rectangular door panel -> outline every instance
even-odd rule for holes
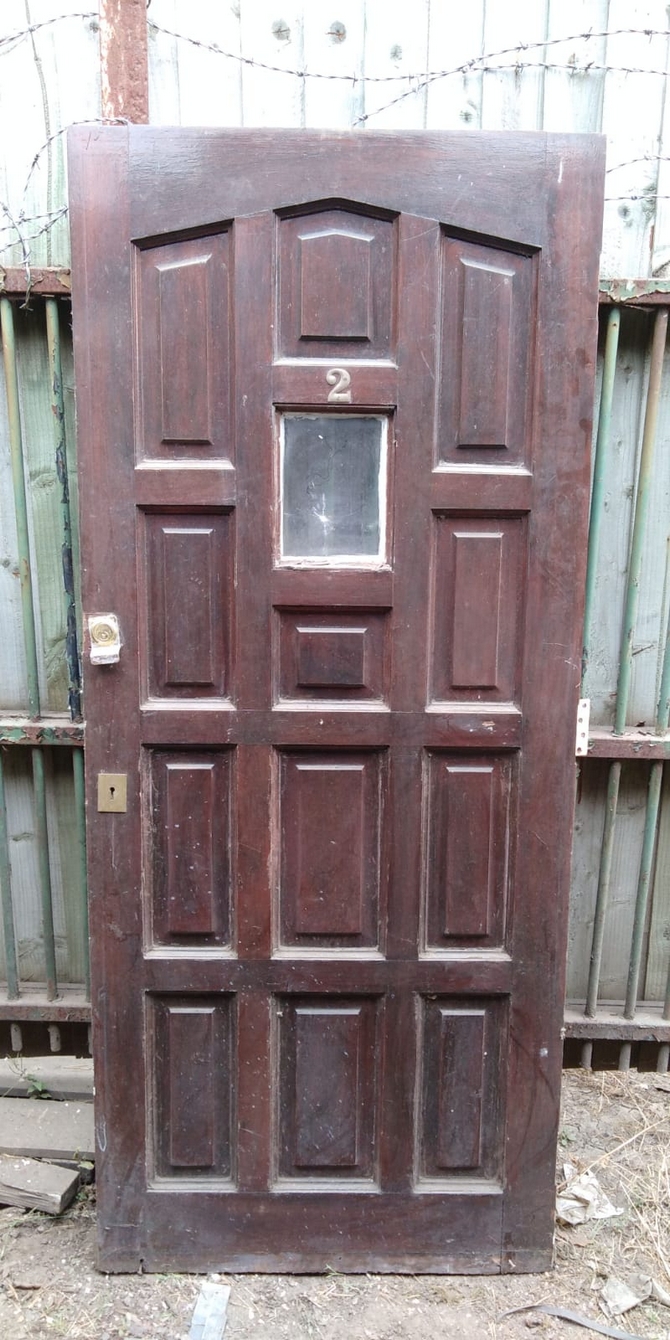
[[[457,518],[438,514],[435,518],[431,666],[431,696],[434,701],[457,700],[518,701],[520,680],[520,644],[524,591],[524,519]]]
[[[353,609],[348,611],[280,610],[276,617],[277,699],[283,701],[354,703],[360,701],[382,703],[387,696],[388,665],[387,646],[388,617],[382,612]]]
[[[279,1176],[280,1180],[297,1178],[304,1187],[305,1180],[334,1181],[339,1187],[343,1179],[372,1183],[375,1174],[378,1122],[377,1111],[379,1058],[377,1054],[379,1001],[375,999],[330,999],[284,998],[277,1005],[278,1088],[276,1106],[279,1129]]]
[[[503,944],[510,856],[510,827],[513,774],[511,759],[482,753],[478,757],[433,751],[425,760],[424,783],[424,948],[430,952],[455,946],[491,947]]]
[[[504,1084],[502,1036],[505,1014],[504,1001],[469,1000],[445,999],[425,999],[421,1003],[421,1040],[420,1055],[421,1077],[420,1122],[418,1136],[418,1177],[439,1184],[457,1177],[500,1178],[502,1173],[501,1106]]]
[[[146,773],[148,823],[145,856],[145,887],[151,890],[148,941],[150,945],[196,946],[229,945],[232,925],[232,876],[233,762],[232,751],[177,751],[148,750]]]
[[[529,457],[534,317],[535,258],[444,236],[442,244],[442,352],[439,384],[438,459],[446,463],[463,464],[493,457],[499,464],[516,465]]]
[[[150,512],[142,516],[141,539],[146,597],[143,667],[147,698],[196,699],[225,698],[230,695],[233,574],[232,525],[231,514],[163,514]]]
[[[382,882],[382,829],[386,761],[383,751],[351,752],[344,750],[332,753],[286,752],[281,756],[280,837],[280,870],[278,932],[280,946],[302,947],[306,952],[347,947],[360,950],[377,948],[381,942],[384,893]]]
[[[278,219],[278,246],[279,268],[278,307],[279,353],[286,358],[327,358],[334,362],[344,359],[389,358],[394,342],[393,318],[395,307],[395,225],[392,219],[337,207],[319,208]]]
[[[138,458],[149,460],[231,460],[232,453],[229,280],[230,244],[228,231],[137,249],[135,319],[138,330],[139,357],[137,369]]]
[[[147,1026],[150,1057],[148,1104],[149,1150],[152,1168],[149,1175],[159,1179],[183,1179],[208,1184],[231,1179],[233,1166],[231,1143],[235,1090],[233,1065],[234,1045],[234,999],[226,996],[167,996],[148,997]]]

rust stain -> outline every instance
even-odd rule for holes
[[[146,0],[100,0],[100,45],[102,116],[111,119],[124,119],[133,123],[147,123],[149,119],[148,96],[148,50]]]

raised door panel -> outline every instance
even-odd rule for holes
[[[436,515],[433,558],[433,605],[431,661],[431,697],[433,701],[472,700],[516,702],[519,697],[522,614],[524,595],[525,521],[521,518],[464,518]]]
[[[147,912],[149,945],[170,945],[191,948],[230,944],[232,923],[232,836],[233,752],[229,750],[211,751],[168,751],[148,750],[145,785],[148,791],[145,864],[145,888],[151,891]]]
[[[442,333],[438,401],[438,460],[453,464],[482,463],[515,465],[529,458],[532,394],[532,341],[534,322],[535,259],[482,244],[469,243],[443,236],[441,273]]]
[[[230,297],[230,233],[220,233],[139,248],[136,253],[135,315],[138,345],[136,400],[139,409],[136,429],[138,460],[228,460],[232,459]]]
[[[149,1050],[148,1132],[149,1176],[157,1179],[188,1180],[198,1183],[229,1182],[233,1175],[233,1155],[231,1139],[235,1101],[234,1057],[234,998],[227,996],[149,996],[147,1006],[147,1035]]]
[[[503,1129],[501,1125],[504,1072],[503,1032],[506,1015],[505,1001],[475,999],[465,1001],[454,998],[424,998],[421,1003],[420,1086],[420,1112],[417,1147],[419,1182],[442,1184],[460,1177],[498,1179],[502,1172]]]
[[[278,354],[285,358],[369,359],[388,359],[393,354],[395,339],[395,223],[389,215],[379,216],[343,207],[313,207],[278,219],[279,286],[278,291]]]
[[[278,1090],[279,1158],[278,1175],[281,1180],[313,1180],[321,1185],[329,1181],[371,1182],[376,1174],[378,1078],[379,1058],[377,1054],[379,1003],[377,999],[321,998],[283,998],[278,1004],[277,1060],[279,1073]]]
[[[344,750],[325,754],[321,752],[285,753],[280,757],[280,842],[279,903],[276,916],[278,945],[311,952],[343,948],[369,950],[378,948],[382,940],[384,904],[382,833],[386,759],[382,751],[352,752]]]
[[[153,512],[141,515],[141,552],[142,582],[146,603],[141,647],[144,688],[147,698],[226,698],[230,696],[233,585],[232,521],[230,514],[164,514]]]
[[[424,949],[430,953],[456,945],[484,948],[502,944],[504,937],[511,836],[513,761],[497,756],[435,753],[427,757],[425,769],[424,822]]]
[[[278,661],[276,695],[279,700],[311,702],[321,700],[345,704],[359,701],[382,702],[387,696],[388,664],[387,630],[388,618],[384,612],[353,609],[348,611],[280,610],[277,615],[275,657]]]

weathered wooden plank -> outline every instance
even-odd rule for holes
[[[588,749],[588,756],[592,758],[615,759],[662,759],[670,756],[670,733],[659,736],[648,730],[627,731],[624,735],[615,735],[610,731],[596,730],[589,732]]]
[[[428,49],[428,0],[414,0],[413,5],[389,5],[388,0],[365,0],[365,23],[364,72],[366,78],[384,79],[392,76],[391,82],[368,83],[365,87],[365,124],[371,129],[423,128],[425,123],[426,88],[419,80],[413,82],[411,76],[427,71]]]
[[[596,1019],[590,1019],[578,1010],[568,1007],[564,1016],[564,1032],[566,1037],[588,1039],[608,1038],[618,1040],[656,1041],[661,1042],[670,1041],[670,1021],[662,1021],[660,1008],[656,1011],[645,1007],[639,1010],[635,1021],[626,1021],[614,1006],[601,1006]]]
[[[94,1109],[91,1103],[32,1101],[20,1098],[0,1098],[0,1152],[17,1156],[77,1160],[93,1160],[95,1147],[94,1132]]]
[[[27,1209],[35,1209],[57,1216],[70,1204],[76,1193],[80,1182],[79,1173],[57,1165],[31,1158],[18,1158],[0,1154],[0,1203]]]
[[[608,137],[608,161],[603,248],[601,270],[604,275],[650,275],[651,254],[657,185],[657,155],[662,126],[665,87],[667,11],[663,0],[610,0],[606,62],[612,68],[606,73],[602,128]],[[622,31],[632,28],[642,30],[637,33]],[[644,29],[661,35],[646,35]]]
[[[481,125],[483,129],[526,130],[541,129],[543,124],[544,69],[538,68],[546,58],[543,43],[547,33],[547,0],[518,0],[515,9],[515,23],[510,25],[508,6],[488,3],[486,7],[483,45],[487,58],[483,84]],[[521,43],[530,45],[530,51],[515,55],[509,49]],[[527,62],[529,69],[522,68]]]
[[[656,192],[653,235],[653,245],[650,270],[653,276],[667,275],[670,271],[670,101],[666,91],[660,140],[658,147],[659,158],[657,168]]]
[[[82,11],[95,11],[96,5],[75,5],[76,14],[70,15],[61,0],[41,0],[30,7],[33,24],[56,19],[1,51],[2,75],[0,82],[0,142],[4,146],[0,164],[0,200],[8,206],[11,219],[3,213],[0,219],[0,257],[5,265],[22,266],[25,249],[36,267],[69,264],[69,235],[65,213],[66,187],[63,140],[59,132],[68,124],[101,116],[98,19],[95,13],[86,18]],[[25,33],[28,25],[24,0],[4,0],[2,7],[2,34]]]
[[[624,278],[608,278],[601,277],[599,291],[599,305],[624,304],[632,307],[639,306],[644,307],[665,306],[670,305],[670,280],[658,278],[646,279]]]
[[[615,832],[609,903],[605,934],[600,999],[623,1000],[627,980],[635,897],[642,842],[648,774],[648,764],[633,761],[623,768]],[[604,761],[595,760],[582,769],[574,825],[567,970],[567,998],[572,1001],[585,1001],[604,818],[608,768]]]
[[[543,128],[548,131],[598,132],[601,128],[604,85],[604,72],[602,68],[591,69],[589,65],[604,66],[607,39],[600,35],[607,30],[608,0],[549,0],[548,10],[546,59],[549,67],[563,66],[546,70],[544,83]],[[562,38],[573,38],[570,42],[551,44]],[[589,32],[594,35],[585,37],[576,36]]]
[[[61,554],[63,539],[60,484],[57,475],[52,422],[53,418],[44,309],[41,303],[32,310],[17,309],[15,317],[17,337],[19,384],[29,516],[32,579],[37,609],[36,625],[40,679],[40,697],[43,711],[62,712],[68,708],[68,676],[65,655],[66,622],[64,585]]]
[[[23,984],[46,981],[38,857],[30,750],[13,748],[6,751],[4,766],[14,913],[20,979]],[[58,975],[63,982],[83,980],[83,904],[76,864],[74,793],[71,760],[64,751],[47,749],[44,754],[50,865]]]
[[[32,296],[44,296],[69,297],[71,292],[71,270],[66,267],[30,267],[29,282],[25,267],[0,267],[0,293],[24,297],[28,290]]]
[[[186,7],[177,0],[154,0],[148,15],[149,47],[150,116],[152,124],[239,125],[242,117],[241,96],[242,91],[240,55],[240,25],[239,8],[231,4],[212,5],[208,0],[195,0]],[[196,39],[192,42],[174,37],[175,33]],[[217,46],[219,51],[208,50],[208,46]],[[225,56],[221,52],[230,53],[230,59]]]
[[[665,765],[658,828],[657,848],[651,896],[651,912],[649,920],[646,971],[644,982],[644,994],[647,999],[660,1000],[664,998],[670,963],[670,767]]]
[[[10,453],[9,428],[5,384],[4,361],[0,357],[0,622],[2,629],[0,640],[0,692],[2,696],[2,708],[6,711],[26,711],[28,702],[28,692],[22,618],[21,593],[19,578],[18,544]]]
[[[189,1340],[221,1340],[226,1326],[227,1308],[230,1295],[230,1286],[206,1280],[202,1285],[194,1310],[189,1333]]]
[[[282,71],[301,71],[304,67],[303,18],[303,0],[290,0],[279,9],[271,0],[240,0],[240,40],[243,55],[254,60],[258,65],[244,64],[242,68],[242,118],[244,126],[305,126],[305,79]]]
[[[9,745],[83,745],[84,739],[84,724],[80,722],[72,722],[64,717],[34,719],[8,716],[0,718],[0,744]]]
[[[456,69],[481,55],[484,29],[485,0],[475,0],[461,8],[456,25],[452,7],[434,2],[430,5],[429,22],[428,69],[432,72]],[[426,91],[426,124],[429,129],[467,127],[476,128],[481,127],[482,69],[476,68],[462,74],[454,74],[430,82]]]
[[[9,1000],[4,991],[0,989],[0,1019],[18,1022],[46,1022],[53,1021],[57,1023],[91,1023],[91,1006],[80,989],[66,985],[62,987],[58,998],[54,1001],[47,1002],[43,991],[30,984],[22,992],[18,999]]]
[[[364,89],[361,81],[365,25],[365,7],[357,0],[344,0],[333,13],[319,5],[306,4],[304,14],[304,55],[306,68],[333,77],[305,80],[305,122],[311,127],[349,128],[364,108]],[[353,76],[352,80],[340,76]]]
[[[593,730],[610,729],[613,725],[625,588],[630,542],[630,531],[637,473],[637,460],[644,420],[647,364],[651,321],[645,312],[623,310],[621,320],[621,330],[615,380],[610,437],[606,447],[606,484],[590,635],[590,654],[583,692],[591,701],[591,722]],[[654,707],[649,703],[644,715],[629,715],[629,722],[650,721],[647,711]]]

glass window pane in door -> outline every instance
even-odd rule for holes
[[[321,562],[349,557],[362,560],[378,561],[384,557],[384,542],[386,420],[378,416],[286,414],[282,420],[281,558],[313,558]]]

